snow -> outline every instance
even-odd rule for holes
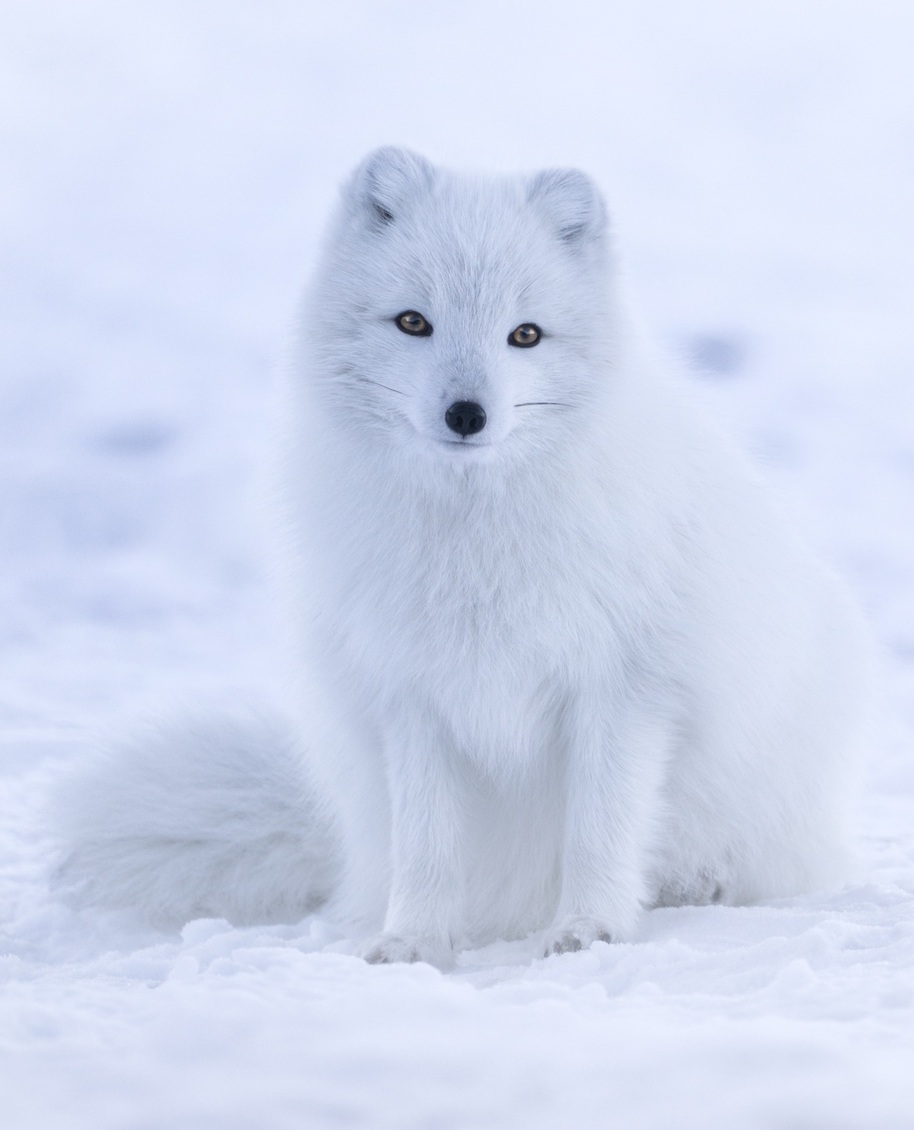
[[[570,1],[294,4],[7,0],[0,11],[0,189],[2,196],[0,474],[0,741],[0,1110],[7,1130],[125,1130],[338,1127],[713,1127],[800,1130],[910,1127],[914,1116],[914,348],[911,201],[914,197],[914,10],[900,1],[691,0],[621,5]],[[456,971],[364,965],[319,917],[285,927],[235,929],[220,921],[192,922],[179,937],[140,932],[115,916],[73,912],[49,894],[44,789],[102,728],[132,706],[264,687],[276,676],[264,562],[257,548],[256,484],[271,377],[288,344],[294,304],[339,180],[371,146],[402,142],[447,165],[507,171],[570,163],[588,169],[608,190],[631,295],[656,334],[704,367],[695,379],[757,454],[809,539],[846,576],[869,615],[883,652],[884,701],[861,799],[859,873],[842,891],[758,907],[663,910],[649,916],[641,942],[539,960],[525,941],[462,955]]]

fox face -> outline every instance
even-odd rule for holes
[[[424,453],[436,461],[493,459],[539,448],[560,432],[556,421],[585,407],[592,391],[595,355],[605,359],[612,333],[607,281],[609,263],[606,212],[597,190],[583,174],[569,170],[546,171],[528,179],[481,181],[444,174],[419,157],[399,149],[381,149],[365,160],[347,185],[314,302],[323,323],[316,338],[324,343],[318,371],[323,390],[339,418],[373,433],[378,443],[392,442]]]

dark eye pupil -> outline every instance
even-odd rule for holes
[[[432,332],[432,328],[430,324],[422,315],[415,311],[405,311],[399,315],[394,319],[398,327],[402,332],[416,336],[429,336]]]

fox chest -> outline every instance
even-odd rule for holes
[[[390,496],[350,514],[323,565],[323,617],[331,635],[328,640],[362,690],[363,700],[378,703],[382,715],[407,705],[449,721],[449,728],[480,726],[508,741],[518,727],[540,726],[543,716],[560,714],[562,701],[584,684],[620,687],[643,662],[645,649],[661,638],[656,620],[664,614],[659,556],[642,554],[623,521],[579,505],[573,496],[541,497],[528,490],[526,500],[467,496],[452,504],[419,507]]]
[[[422,710],[440,720],[455,737],[477,750],[489,745],[530,748],[549,734],[569,689],[606,664],[608,656],[622,656],[625,646],[606,596],[601,568],[564,547],[516,546],[492,539],[427,542],[422,553],[411,546],[388,556],[382,569],[377,561],[365,561],[340,591],[338,643],[344,641],[350,664],[356,667],[371,698],[384,704],[381,711]]]
[[[439,734],[446,745],[492,767],[528,760],[554,741],[569,678],[568,664],[563,656],[560,641],[541,631],[542,625],[508,602],[506,608],[495,602],[439,603],[431,612],[418,600],[397,638],[373,649],[369,669],[364,670],[370,685],[376,688],[379,718],[414,728],[419,722]]]

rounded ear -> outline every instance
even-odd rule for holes
[[[382,227],[395,222],[403,208],[411,197],[430,188],[435,178],[435,169],[425,158],[408,150],[387,145],[370,153],[356,169],[346,187],[345,194],[355,207],[363,210],[372,224]]]
[[[607,213],[602,197],[593,182],[583,173],[574,169],[550,169],[537,174],[528,184],[527,201],[541,209],[554,228],[559,239],[570,246],[600,239],[605,233],[607,226]]]

